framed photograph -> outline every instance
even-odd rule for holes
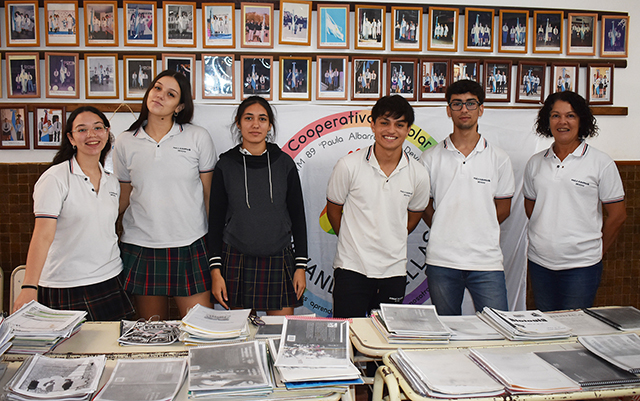
[[[518,72],[516,96],[516,102],[523,103],[530,103],[543,104],[545,97],[545,91],[546,83],[545,79],[546,63],[542,62],[533,62],[527,61],[518,63]]]
[[[83,1],[85,28],[85,46],[118,46],[118,8],[117,1]]]
[[[27,119],[28,113],[27,105],[12,104],[11,106],[4,107],[0,107],[0,120],[2,123],[2,137],[0,141],[0,149],[30,149],[29,142],[29,132]]]
[[[459,9],[455,8],[429,7],[429,19],[428,40],[427,44],[428,50],[439,51],[457,51],[458,43],[457,29],[458,25],[458,17]]]
[[[6,18],[5,21],[7,36],[6,44],[10,47],[17,46],[21,47],[36,46],[40,46],[39,36],[38,23],[39,13],[38,1],[5,1],[4,5]]]
[[[350,10],[349,5],[331,4],[317,4],[318,30],[317,47],[322,48],[345,49],[349,49],[349,18]]]
[[[597,30],[598,13],[569,13],[567,18],[568,22],[567,28],[569,31],[568,35],[567,52],[568,55],[595,55],[596,50],[595,41]]]
[[[242,97],[243,99],[253,95],[258,95],[263,97],[268,100],[272,100],[273,95],[272,88],[272,74],[273,56],[241,56],[241,68],[242,78],[241,82],[242,88]]]
[[[417,72],[417,59],[393,59],[391,58],[387,60],[387,92],[389,95],[398,94],[404,97],[408,100],[416,100],[417,96],[416,85],[418,73]]]
[[[386,29],[384,20],[386,12],[386,6],[359,5],[355,5],[355,49],[368,49],[385,50],[385,33]]]
[[[310,46],[311,36],[310,32],[311,28],[312,1],[290,0],[280,0],[280,31],[279,44],[301,45]]]
[[[422,7],[397,7],[393,6],[391,14],[393,19],[392,32],[393,36],[391,42],[391,49],[395,51],[422,51]]]
[[[156,56],[123,56],[124,70],[124,98],[128,100],[143,99],[145,93],[149,85],[156,75]]]
[[[203,99],[235,99],[234,70],[234,55],[209,54],[202,54],[203,81],[203,90],[202,95]]]
[[[273,12],[274,8],[273,4],[261,3],[243,3],[241,5],[241,14],[242,18],[241,31],[241,47],[250,48],[273,48],[273,29]]]
[[[445,94],[447,88],[450,83],[450,61],[447,59],[422,59],[420,62],[420,92],[418,100],[431,101],[439,101],[446,100]]]
[[[34,107],[33,115],[34,121],[34,136],[33,141],[35,149],[56,149],[60,146],[62,133],[64,129],[66,121],[66,115],[65,106],[38,105]]]
[[[382,58],[354,58],[352,61],[352,100],[377,100],[383,95],[382,88]]]
[[[39,53],[10,53],[5,53],[7,68],[7,94],[9,98],[36,98],[40,97]]]
[[[610,16],[602,15],[601,57],[627,57],[628,53],[628,37],[629,33],[628,29],[629,23],[629,16]]]
[[[124,28],[125,32],[124,36],[125,40],[124,42],[125,46],[150,46],[155,47],[157,42],[156,31],[156,1],[134,1],[124,0],[123,5]]]
[[[163,70],[174,70],[182,73],[186,77],[187,77],[191,85],[192,97],[195,98],[195,72],[196,58],[195,54],[182,53],[180,54],[168,54],[162,53],[162,62]]]
[[[347,100],[348,75],[349,58],[346,56],[324,56],[318,55],[316,60],[317,80],[317,94],[315,98],[325,100]]]
[[[203,3],[202,5],[203,27],[204,25],[203,34],[204,34],[203,47],[208,48],[235,48],[235,3]]]
[[[589,64],[587,68],[588,79],[587,90],[587,101],[592,105],[613,105],[613,82],[614,64],[606,64]]]
[[[534,11],[534,16],[533,20],[535,24],[534,29],[535,40],[533,42],[533,53],[548,53],[561,54],[563,49],[563,34],[562,30],[563,26],[563,11]]]
[[[526,10],[500,10],[499,17],[499,21],[500,31],[498,39],[499,48],[499,52],[512,53],[527,53],[528,45],[527,37],[528,33],[529,12]]]
[[[460,80],[467,79],[472,80],[476,82],[480,82],[480,67],[481,65],[479,60],[459,60],[455,59],[457,60],[452,60],[451,77],[452,78],[451,83],[456,82]]]
[[[465,30],[464,51],[472,51],[493,52],[493,35],[494,13],[494,9],[473,8],[467,7],[465,10]]]
[[[485,61],[484,66],[484,78],[483,86],[485,89],[485,100],[492,102],[510,102],[510,89],[512,62],[509,60],[504,60],[502,61]]]
[[[576,63],[555,63],[551,65],[551,75],[550,79],[551,87],[551,93],[566,91],[572,91],[577,92],[578,86],[577,88],[580,64]]]
[[[79,96],[79,57],[78,53],[47,53],[45,55],[46,98],[62,98],[77,99]]]
[[[164,45],[178,47],[196,47],[195,35],[196,29],[195,13],[196,9],[196,2],[170,2],[164,1],[163,6],[164,24],[163,28],[164,36]]]
[[[310,74],[312,73],[311,64],[311,57],[291,57],[281,56],[279,60],[280,70],[280,100],[311,100],[311,79]]]
[[[85,95],[87,99],[119,99],[118,84],[118,54],[90,54],[86,53],[84,57],[85,71]]]
[[[78,46],[78,31],[77,27],[78,15],[78,1],[54,0],[45,0],[44,5],[44,14],[46,30],[45,38],[47,46]]]

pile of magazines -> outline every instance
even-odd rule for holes
[[[205,307],[198,304],[192,308],[182,320],[180,338],[186,345],[199,345],[215,343],[221,340],[244,340],[249,336],[248,319],[251,309],[231,310],[217,310]]]
[[[483,321],[510,340],[533,340],[562,339],[572,336],[571,329],[563,324],[556,321],[547,315],[538,310],[522,311],[500,311],[493,308],[484,307],[482,311],[477,314]]]

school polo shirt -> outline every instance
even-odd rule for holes
[[[529,239],[528,256],[530,260],[551,270],[561,270],[571,268],[592,266],[602,259],[602,231],[603,217],[601,204],[620,202],[624,199],[624,191],[622,181],[614,161],[606,154],[583,142],[561,162],[553,151],[553,145],[548,149],[532,156],[525,168],[523,193],[526,199],[536,201],[529,223],[528,235]]]
[[[435,211],[432,222],[426,254],[426,264],[469,271],[494,271],[503,269],[503,257],[500,245],[500,231],[494,199],[511,199],[515,190],[514,177],[510,159],[504,151],[490,144],[482,135],[475,147],[467,157],[457,150],[449,137],[435,146],[425,151],[421,157],[421,161],[428,171],[431,179],[431,195]]]
[[[327,191],[327,200],[343,207],[337,250],[333,266],[360,273],[370,278],[385,278],[405,275],[407,261],[408,211],[423,212],[429,202],[429,179],[424,167],[403,153],[400,161],[393,172],[388,176],[382,171],[374,154],[373,145],[343,157],[337,162],[329,181]]]
[[[120,187],[117,179],[113,176],[101,169],[100,187],[97,194],[88,176],[85,175],[74,157],[70,160],[53,166],[46,170],[35,184],[33,197],[35,218],[56,218],[56,232],[47,255],[38,284],[45,287],[56,288],[66,288],[83,286],[100,283],[112,278],[122,272],[122,267],[115,229],[115,224],[118,214]]]
[[[123,234],[121,238],[123,242],[149,248],[169,248],[187,246],[206,234],[208,222],[205,210],[203,188],[199,174],[213,171],[217,156],[211,136],[204,128],[189,124],[174,124],[171,130],[158,142],[152,139],[142,127],[133,132],[129,131],[122,133],[116,140],[114,160],[115,173],[120,182],[132,184],[130,203],[123,217]]]

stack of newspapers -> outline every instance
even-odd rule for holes
[[[2,356],[12,345],[11,339],[13,338],[13,333],[9,326],[6,322],[4,317],[0,316],[0,356]]]
[[[380,304],[381,309],[372,313],[371,318],[374,325],[390,344],[419,344],[423,343],[436,344],[446,344],[451,336],[451,332],[442,322],[439,318],[433,305]]]
[[[205,307],[198,304],[192,308],[182,320],[180,338],[186,345],[199,345],[215,343],[224,340],[243,340],[247,338],[249,334],[248,323],[248,317],[251,309],[231,310],[217,310]]]
[[[9,353],[28,354],[44,353],[51,350],[63,340],[74,334],[79,330],[87,315],[86,311],[64,311],[51,309],[35,301],[31,301],[23,306],[17,311],[4,320],[14,334],[13,345],[7,352]]]
[[[572,333],[570,328],[537,310],[505,312],[484,306],[483,311],[478,313],[479,317],[509,340],[534,340],[561,339],[570,337]]]

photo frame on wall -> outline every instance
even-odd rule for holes
[[[526,53],[528,48],[528,30],[529,12],[526,10],[500,10],[499,17],[499,32],[498,37],[499,51],[507,53]]]
[[[546,67],[546,63],[542,62],[536,62],[526,61],[518,63],[518,75],[516,89],[516,102],[521,103],[528,103],[543,104],[545,97],[546,82],[545,77]]]
[[[163,29],[164,46],[183,47],[196,47],[196,41],[195,37],[196,27],[196,2],[179,2],[163,1],[163,8],[164,22]]]
[[[469,7],[465,9],[465,30],[464,51],[493,52],[494,13],[494,9],[474,8]]]
[[[156,46],[157,40],[156,31],[156,2],[150,1],[134,1],[124,0],[123,5],[124,29],[125,46]]]
[[[79,57],[78,53],[52,53],[46,52],[45,57],[46,98],[62,98],[77,99],[79,96]]]
[[[0,107],[0,119],[2,126],[2,130],[0,144],[0,149],[30,149],[29,141],[28,112],[27,106],[24,104],[14,104],[4,107]]]
[[[124,82],[124,98],[128,100],[143,99],[145,92],[156,75],[156,58],[154,55],[150,56],[127,56],[123,56],[124,72],[123,78]]]
[[[241,5],[241,47],[248,48],[273,48],[273,12],[274,8],[273,4],[265,3],[243,3]]]
[[[476,60],[452,60],[451,77],[451,83],[456,82],[460,80],[467,79],[472,80],[476,82],[480,82],[481,70],[481,65],[479,60],[475,59]]]
[[[5,53],[7,68],[7,96],[10,98],[36,98],[40,97],[39,53],[10,53]]]
[[[568,55],[595,55],[596,50],[595,41],[597,30],[598,13],[569,13],[567,17],[568,22],[567,27],[568,31],[567,52]]]
[[[386,6],[359,5],[355,5],[355,49],[368,49],[385,50],[385,36],[386,28],[385,24]]]
[[[208,48],[235,48],[235,3],[202,3],[203,31],[204,36],[203,41],[203,47]]]
[[[345,49],[349,49],[349,37],[350,33],[349,24],[349,5],[331,4],[317,4],[318,31],[317,48]]]
[[[181,72],[189,80],[191,87],[192,97],[195,98],[195,73],[196,58],[195,54],[182,53],[178,54],[168,54],[162,53],[162,70],[171,70]],[[154,75],[151,80],[156,77]]]
[[[510,60],[500,60],[496,61],[484,61],[483,72],[484,76],[482,85],[485,90],[485,101],[494,102],[510,102],[511,75],[512,63]]]
[[[382,58],[354,58],[352,61],[352,100],[377,100],[383,95],[382,88],[383,77],[382,76]]]
[[[629,16],[610,16],[602,15],[601,48],[601,57],[628,57],[628,36]]]
[[[317,90],[316,98],[324,100],[346,100],[348,87],[349,73],[348,68],[349,64],[349,60],[348,56],[341,56],[331,55],[323,56],[318,55],[316,60],[317,80],[316,86]]]
[[[83,1],[85,33],[85,46],[118,46],[118,8],[117,1]]]
[[[259,56],[241,56],[241,69],[242,77],[241,81],[242,90],[241,95],[243,99],[253,95],[261,96],[268,100],[272,100],[273,96],[272,86],[273,78],[272,72],[273,60],[273,56]]]
[[[311,57],[291,57],[283,56],[279,58],[280,74],[280,100],[311,100],[311,79],[310,74],[312,73],[311,64]]]
[[[534,16],[533,20],[535,24],[534,28],[533,53],[542,53],[561,54],[563,50],[563,21],[564,11],[534,11]]]
[[[439,59],[424,59],[420,60],[420,92],[418,100],[425,101],[441,101],[446,100],[445,94],[447,88],[450,83],[450,60],[446,59]]]
[[[550,80],[551,88],[550,92],[553,93],[565,91],[572,91],[577,92],[578,88],[580,64],[578,63],[555,63],[551,65],[551,73]]]
[[[428,50],[439,51],[457,51],[458,41],[458,19],[459,10],[456,8],[434,7],[429,7],[429,17],[428,40],[427,42]]]
[[[35,149],[56,149],[60,146],[62,134],[66,123],[66,115],[65,106],[41,105],[35,105],[33,113],[33,131],[34,135],[33,142]]]
[[[391,49],[394,51],[422,51],[422,7],[397,7],[392,7],[391,15],[393,20],[392,29]]]
[[[203,90],[202,95],[203,99],[235,99],[235,87],[234,80],[235,72],[233,55],[215,54],[202,54],[203,81]]]
[[[78,46],[78,2],[66,0],[45,0],[44,4],[45,32],[45,40],[47,46]]]
[[[84,57],[85,71],[85,97],[88,99],[115,99],[119,98],[118,71],[118,54],[115,53],[111,54],[98,53],[92,54],[86,53]]]
[[[614,64],[610,63],[603,63],[601,64],[589,64],[587,68],[587,100],[590,105],[613,105],[613,94]]]
[[[7,46],[12,47],[27,47],[34,46],[36,47],[40,45],[39,36],[39,12],[38,1],[5,1],[4,5],[5,9],[6,41]]]
[[[397,94],[405,98],[410,101],[416,100],[417,96],[417,92],[416,85],[418,73],[417,72],[417,59],[397,59],[389,58],[387,61],[387,93],[390,95]]]
[[[280,32],[279,43],[282,44],[309,46],[311,41],[311,25],[312,5],[312,1],[292,0],[280,0]]]

